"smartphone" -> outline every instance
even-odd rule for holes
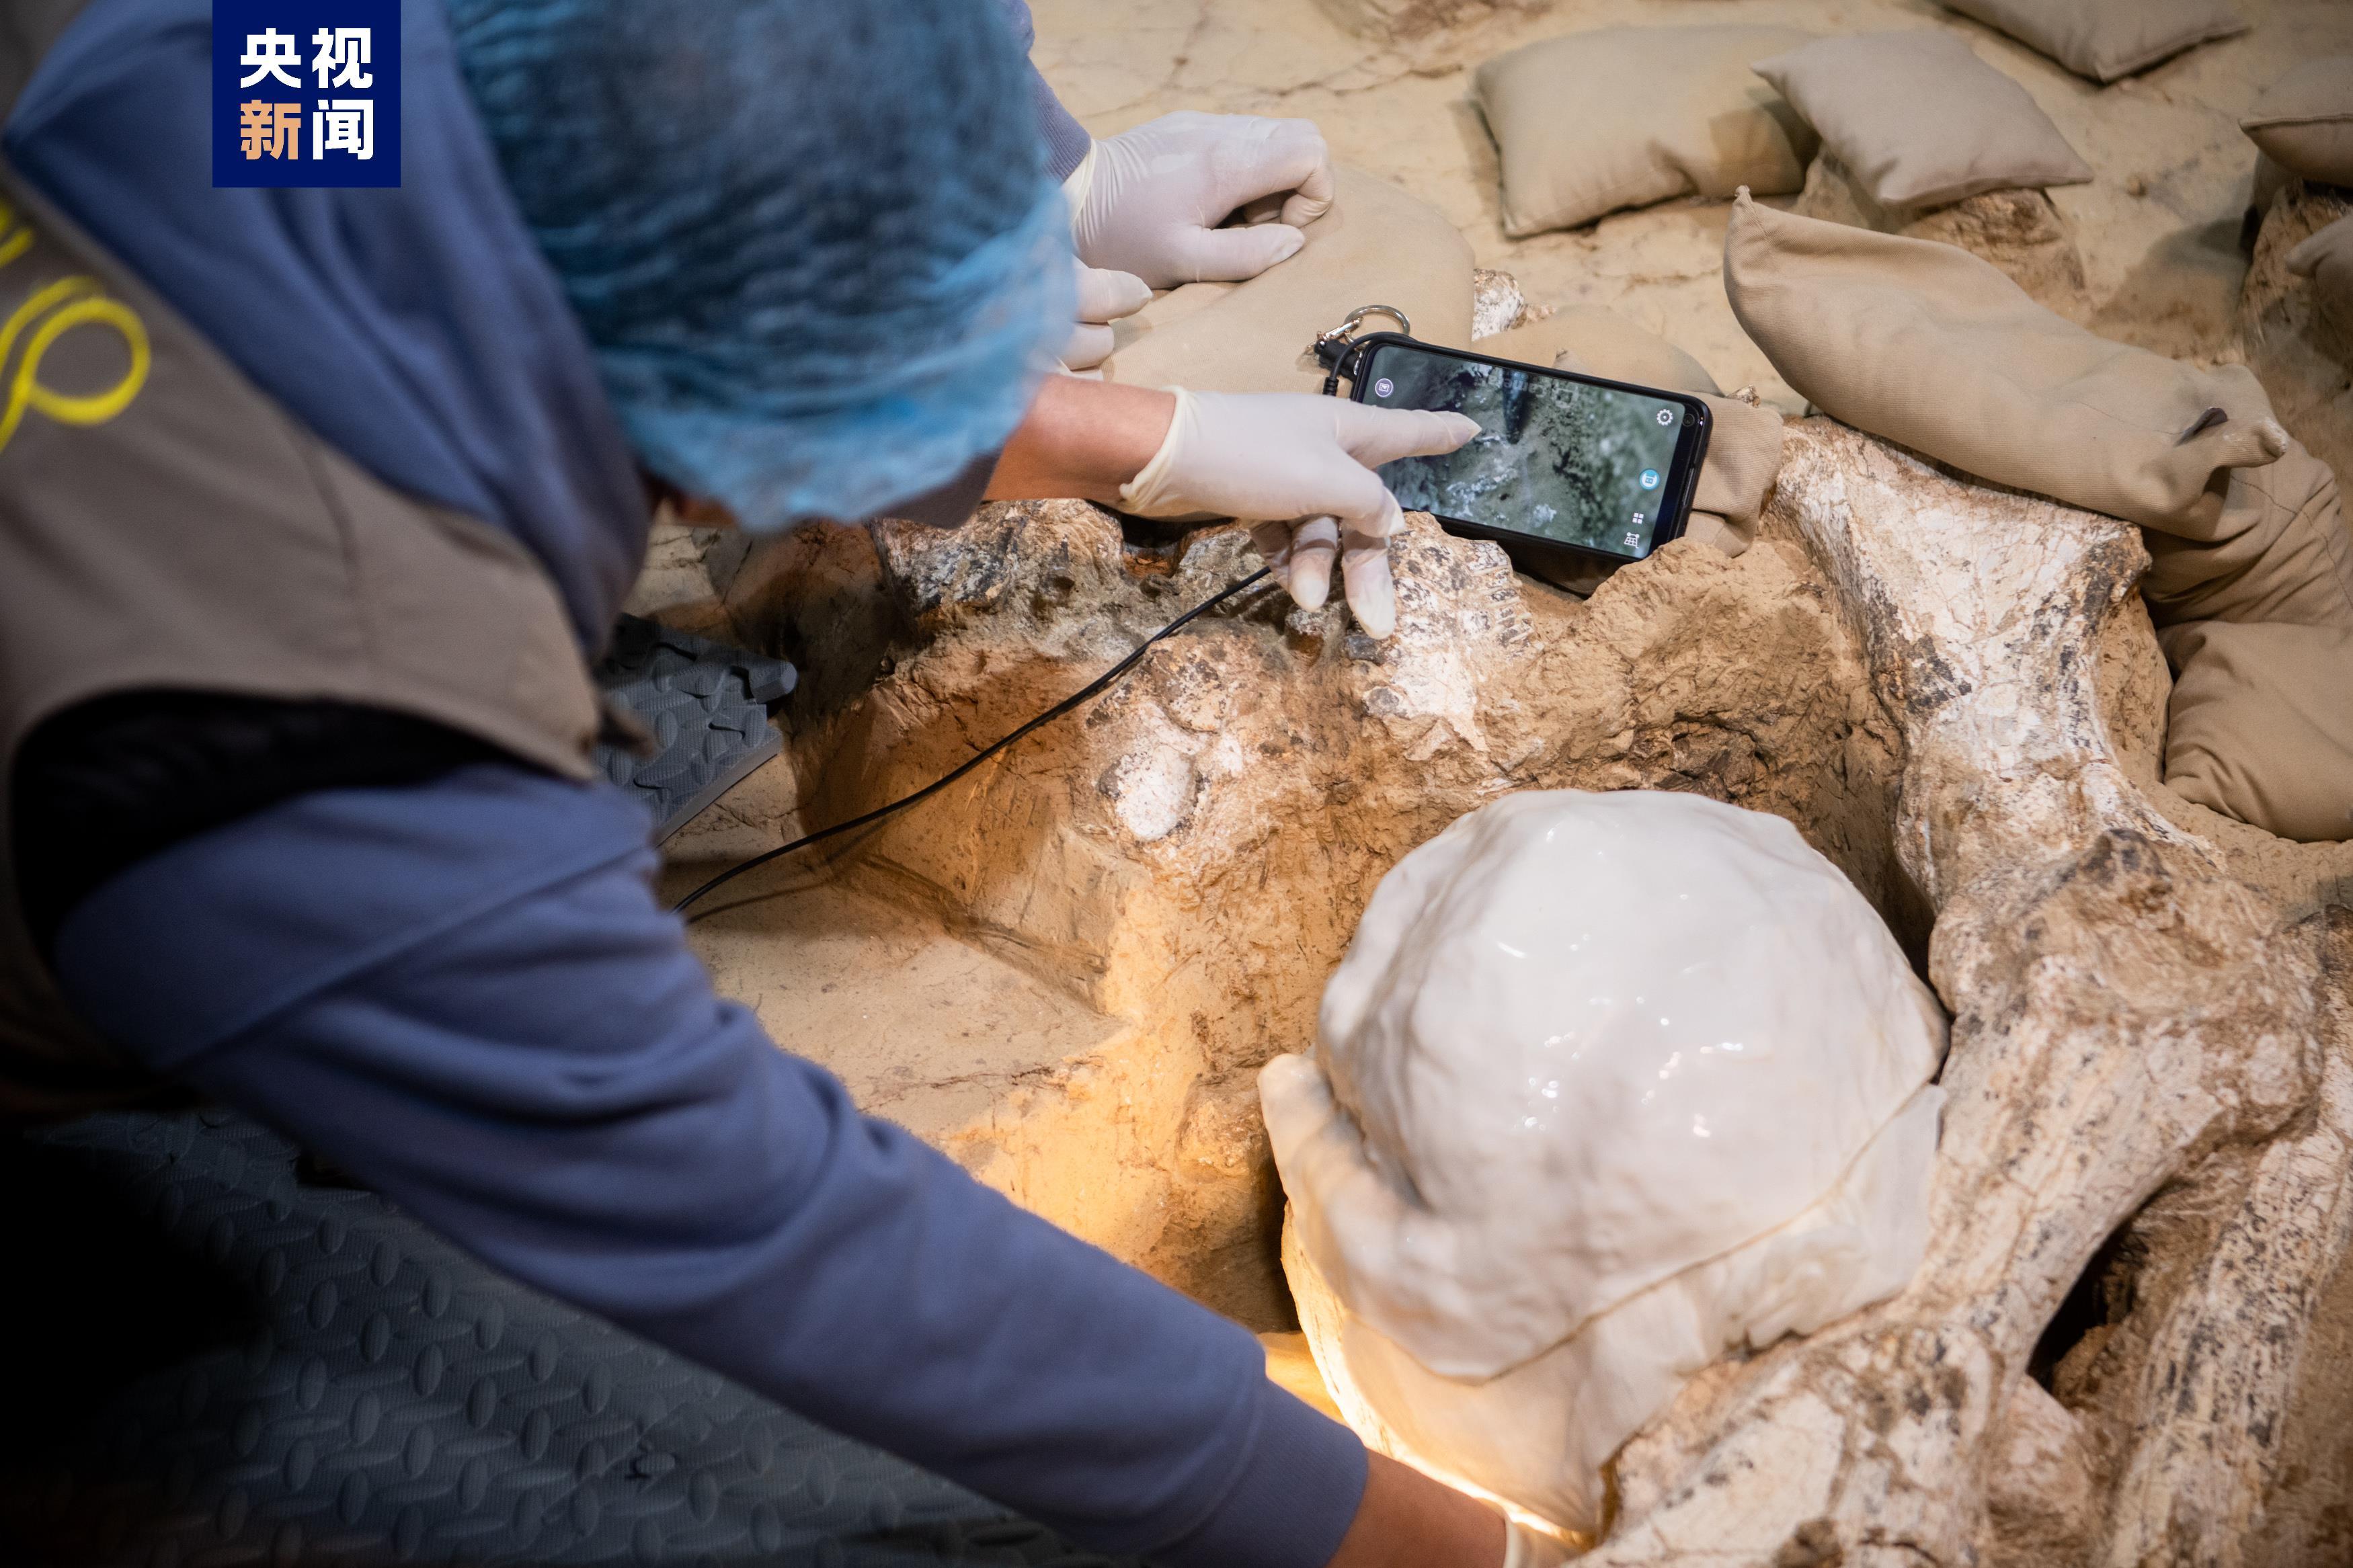
[[[1378,333],[1351,344],[1354,400],[1374,405],[1462,413],[1479,423],[1482,434],[1451,455],[1395,460],[1377,470],[1404,509],[1428,511],[1459,531],[1616,564],[1641,559],[1683,531],[1710,434],[1711,412],[1700,398],[1435,346],[1397,334]]]

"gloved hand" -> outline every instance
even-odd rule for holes
[[[1120,491],[1122,507],[1138,516],[1165,517],[1205,513],[1252,521],[1253,536],[1271,572],[1303,608],[1319,608],[1328,596],[1334,555],[1341,557],[1347,601],[1366,633],[1384,638],[1395,629],[1394,589],[1387,557],[1387,539],[1402,524],[1401,508],[1372,469],[1397,458],[1450,453],[1478,434],[1478,423],[1461,414],[1377,408],[1330,396],[1303,394],[1222,395],[1172,389],[1177,404],[1167,433],[1153,458]]]
[[[1077,325],[1060,357],[1065,369],[1081,372],[1097,366],[1112,353],[1114,338],[1109,323],[1141,310],[1151,299],[1151,289],[1139,279],[1128,273],[1095,268],[1077,261],[1078,285]]]
[[[1087,266],[1132,273],[1155,289],[1195,281],[1247,279],[1296,253],[1304,241],[1298,226],[1322,216],[1332,205],[1334,186],[1326,143],[1311,121],[1178,111],[1097,143],[1070,185],[1077,254]],[[1251,221],[1246,227],[1219,228],[1229,216],[1245,207]],[[1267,199],[1283,194],[1278,208]]]

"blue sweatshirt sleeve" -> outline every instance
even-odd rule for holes
[[[1058,183],[1068,179],[1090,152],[1092,139],[1061,103],[1033,63],[1030,67],[1032,90],[1050,174]],[[1034,45],[1036,28],[1026,0],[997,0],[1026,57]]]
[[[653,900],[643,816],[615,792],[484,766],[420,787],[308,795],[171,847],[100,886],[60,929],[56,963],[70,999],[134,1055],[293,1133],[496,1268],[661,1342],[846,1434],[894,1451],[1107,1552],[1145,1553],[1176,1568],[1316,1568],[1336,1549],[1361,1497],[1366,1460],[1355,1436],[1269,1384],[1252,1336],[1002,1199],[903,1131],[860,1115],[834,1078],[776,1048],[746,1011],[714,995],[677,921]]]

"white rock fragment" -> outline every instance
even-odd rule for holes
[[[1941,1092],[1930,1082],[1945,1049],[1945,1017],[1869,903],[1784,820],[1684,794],[1519,793],[1463,817],[1384,878],[1324,996],[1317,1058],[1279,1057],[1261,1077],[1261,1102],[1293,1215],[1284,1259],[1311,1343],[1341,1406],[1377,1446],[1570,1530],[1598,1522],[1603,1463],[1694,1373],[1726,1351],[1816,1329],[1902,1289],[1922,1255]]]
[[[1521,324],[1528,316],[1528,306],[1517,279],[1509,272],[1483,268],[1473,269],[1472,337],[1474,341],[1497,335]]]
[[[1123,757],[1105,773],[1098,787],[1108,797],[1120,822],[1138,842],[1152,843],[1165,837],[1182,824],[1193,801],[1196,777],[1192,758],[1174,748],[1161,744],[1144,753]]]

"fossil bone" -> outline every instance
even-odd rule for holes
[[[2143,568],[2140,542],[2126,524],[1947,478],[1896,449],[1821,419],[1794,428],[1777,503],[1830,564],[1909,743],[1898,825],[1905,863],[1938,910],[1930,973],[1955,1015],[1927,1254],[1909,1287],[1885,1303],[1739,1364],[1711,1369],[1613,1462],[1620,1511],[1593,1564],[1941,1564],[2045,1561],[2003,1533],[2038,1475],[2009,1473],[2022,1453],[2043,1478],[2092,1476],[2070,1562],[2237,1563],[2276,1470],[2275,1433],[2295,1385],[2314,1299],[2345,1251],[2348,1203],[2342,1095],[2316,1100],[2324,1037],[2317,921],[2290,927],[2126,779],[2109,742],[2090,649]],[[2102,1397],[2065,1420],[2027,1380],[2031,1357],[2071,1287],[2119,1226],[2149,1224],[2151,1197],[2168,1188],[2213,1218],[2208,1246],[2179,1249],[2108,1335]]]

